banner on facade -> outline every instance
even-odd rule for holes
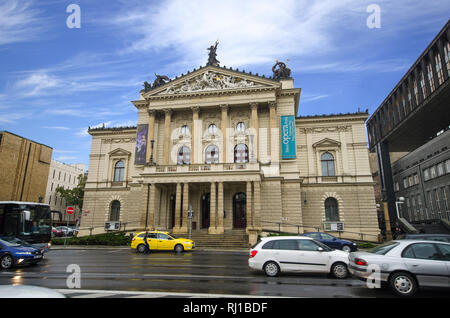
[[[281,116],[281,135],[282,155],[282,159],[295,159],[296,157],[295,131],[295,118],[292,114],[291,116]]]
[[[148,128],[148,124],[141,124],[137,126],[136,148],[135,155],[135,164],[138,165],[143,165],[146,163],[147,145]]]

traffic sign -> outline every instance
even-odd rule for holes
[[[71,206],[70,206],[66,208],[66,212],[68,215],[72,215],[74,212],[74,208]]]

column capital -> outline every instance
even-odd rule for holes
[[[156,110],[152,109],[148,109],[148,114],[151,116],[155,116],[157,112]]]
[[[194,113],[198,113],[200,111],[200,107],[198,106],[194,106],[190,107],[193,112]]]
[[[276,101],[269,101],[268,104],[269,108],[273,108],[275,109],[277,108],[277,104]]]
[[[220,104],[219,106],[222,111],[228,111],[229,107],[229,104]]]
[[[251,109],[254,110],[256,109],[256,111],[258,107],[258,103],[254,102],[251,102],[250,105]]]
[[[166,109],[168,108],[164,109],[163,110],[165,114],[166,115],[170,115],[174,112],[173,111],[172,109]]]

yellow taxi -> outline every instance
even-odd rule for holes
[[[182,252],[186,250],[192,250],[195,246],[195,242],[189,239],[181,238],[175,238],[170,236],[168,232],[153,231],[149,231],[147,234],[147,241],[151,250],[172,250],[176,252]],[[144,241],[144,237],[146,232],[141,232],[136,234],[132,240],[131,244],[131,248],[137,250],[138,252],[143,253],[147,250]]]

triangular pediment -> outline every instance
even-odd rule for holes
[[[109,156],[131,156],[131,153],[128,151],[121,148],[117,148],[108,153]]]
[[[243,89],[278,88],[282,85],[278,81],[252,74],[224,68],[212,66],[206,66],[168,82],[160,86],[143,93],[144,98],[155,96],[161,96],[180,95],[194,93],[217,91],[229,91]]]
[[[341,143],[332,139],[328,138],[325,138],[313,144],[313,146],[314,148],[319,147],[340,147]]]

